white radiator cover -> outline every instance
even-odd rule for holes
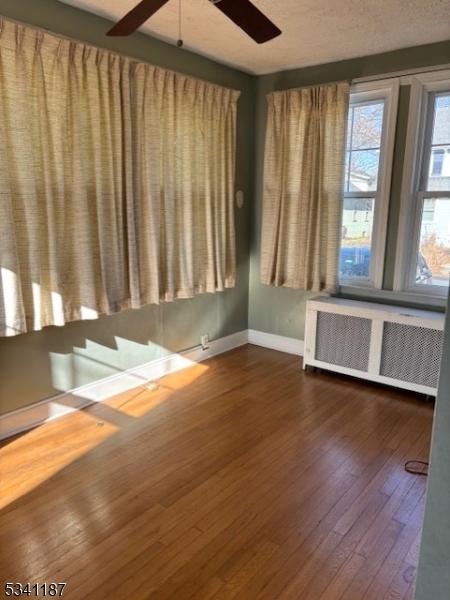
[[[308,301],[306,313],[305,344],[303,367],[313,366],[430,395],[436,395],[443,342],[445,317],[442,313],[360,301],[320,296]]]

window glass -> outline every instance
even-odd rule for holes
[[[377,187],[384,109],[384,100],[366,103],[350,105],[347,130],[346,172],[345,183],[345,192],[359,192],[376,191]]]
[[[366,280],[369,278],[373,223],[375,198],[345,198],[342,223],[341,245],[339,266],[340,276],[341,279],[362,279]]]
[[[428,152],[429,162],[429,170],[427,176],[427,180],[425,189],[428,191],[450,191],[450,93],[434,95],[433,108],[431,142]]]
[[[371,281],[371,267],[375,206],[378,199],[378,192],[380,175],[380,160],[382,148],[383,130],[386,107],[385,99],[369,99],[350,102],[347,126],[345,180],[339,270],[340,280],[365,285]]]
[[[423,203],[419,247],[416,266],[416,284],[427,285],[448,286],[450,273],[450,197],[448,198],[426,198]]]
[[[438,177],[442,176],[445,152],[443,149],[433,149],[430,167],[430,177]]]

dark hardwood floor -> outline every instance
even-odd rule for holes
[[[45,425],[0,445],[1,494],[0,503],[0,570],[2,582],[67,582],[64,598],[182,600],[187,599],[398,600],[412,597],[427,479],[405,473],[402,466],[408,458],[428,459],[433,409],[412,394],[326,373],[304,373],[297,357],[248,345],[162,379],[158,389],[138,388],[104,403]]]

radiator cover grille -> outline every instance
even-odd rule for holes
[[[385,322],[383,332],[383,342],[380,375],[404,381],[437,388],[443,345],[443,331],[404,324]]]
[[[360,317],[323,312],[318,312],[317,316],[316,345],[315,359],[323,362],[366,372],[368,368],[371,332],[371,320]]]

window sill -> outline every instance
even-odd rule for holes
[[[417,307],[427,309],[443,311],[446,307],[447,303],[447,297],[441,296],[434,296],[411,292],[404,292],[380,289],[367,286],[363,286],[341,285],[334,296],[351,298],[371,301],[397,304],[402,306]]]

